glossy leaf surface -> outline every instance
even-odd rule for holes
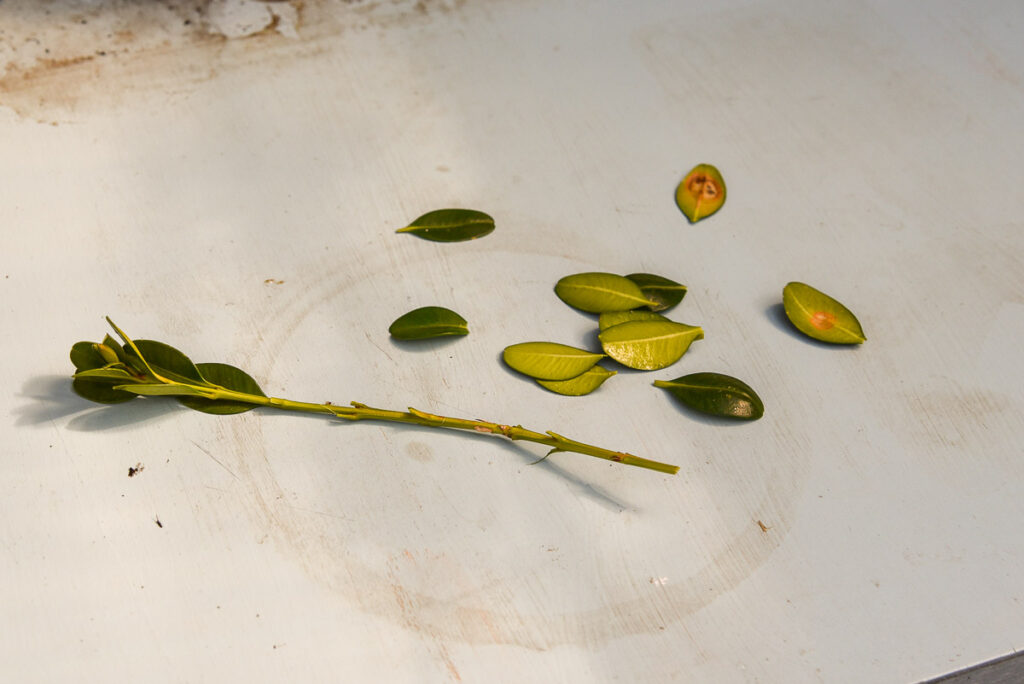
[[[601,313],[598,320],[599,331],[603,331],[612,326],[631,321],[647,321],[654,320],[665,321],[669,319],[662,315],[646,309],[637,309],[635,310]]]
[[[610,273],[589,272],[567,276],[560,279],[554,288],[557,296],[570,306],[591,313],[599,313],[628,310],[646,306],[655,306],[659,304],[645,296],[638,285],[628,278]]]
[[[149,340],[135,340],[135,345],[144,358],[157,372],[164,371],[168,373],[160,373],[171,380],[187,379],[189,382],[205,384],[205,381],[191,360],[184,354],[175,348],[161,342]],[[134,357],[134,351],[129,348],[124,349],[130,360]]]
[[[231,365],[220,363],[201,363],[195,365],[206,380],[211,383],[230,390],[261,396],[266,396],[256,381],[244,371]],[[178,397],[179,402],[189,408],[205,413],[219,415],[225,415],[241,413],[253,409],[255,405],[227,400],[212,400],[199,397]]]
[[[681,302],[687,291],[686,286],[659,275],[644,273],[628,274],[626,277],[638,285],[645,297],[658,304],[647,306],[652,311],[663,311],[673,307]]]
[[[606,354],[627,367],[642,370],[654,370],[664,368],[679,360],[694,340],[702,339],[704,335],[702,328],[669,321],[658,321],[632,321],[613,326],[599,333],[599,339]]]
[[[677,186],[676,195],[677,205],[690,222],[694,223],[715,213],[722,207],[726,198],[726,188],[724,180],[716,167],[708,164],[700,164],[693,168]]]
[[[539,385],[553,392],[568,396],[580,396],[588,394],[594,391],[609,378],[617,373],[616,371],[606,369],[599,365],[595,365],[580,375],[570,379],[557,381],[549,380],[536,380]]]
[[[708,414],[745,420],[754,420],[760,418],[764,412],[763,402],[752,388],[741,380],[727,375],[710,372],[702,372],[683,376],[671,381],[655,381],[654,385],[667,391],[676,399],[689,408]]]
[[[476,210],[460,209],[442,209],[429,212],[419,217],[408,226],[397,230],[398,233],[410,233],[424,239],[437,242],[453,242],[466,241],[482,237],[492,232],[495,227],[494,219],[487,214]]]
[[[561,344],[548,342],[528,342],[508,346],[503,353],[503,359],[508,366],[521,373],[540,380],[567,380],[579,376],[595,365],[605,355]]]
[[[429,306],[416,309],[405,314],[394,321],[389,328],[389,332],[395,339],[408,340],[427,339],[436,337],[468,334],[467,320],[455,312],[443,307]]]
[[[859,344],[865,342],[866,338],[859,322],[852,312],[835,299],[806,284],[798,282],[791,282],[783,289],[783,302],[786,315],[796,328],[809,337],[825,342],[836,344]]]

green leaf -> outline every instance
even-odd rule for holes
[[[113,350],[119,361],[124,364],[127,363],[127,357],[121,344],[117,342],[114,338],[108,334],[104,336],[103,344]]]
[[[213,384],[234,391],[261,396],[266,396],[256,381],[244,371],[231,365],[220,363],[201,363],[196,365],[203,377]],[[228,400],[213,400],[192,396],[177,398],[180,403],[191,409],[209,414],[226,415],[243,413],[256,407],[252,404]]]
[[[70,352],[70,359],[77,371],[89,370],[99,368],[107,365],[107,361],[100,355],[96,343],[85,341],[80,341],[73,345]]]
[[[175,348],[161,342],[149,340],[134,340],[136,347],[154,371],[167,378],[185,384],[193,383],[203,385],[208,384],[191,360],[184,354]],[[124,350],[130,359],[134,357],[134,351],[129,347]]]
[[[595,365],[580,375],[570,379],[557,381],[549,380],[535,380],[539,385],[553,392],[568,396],[580,396],[588,394],[594,391],[608,378],[616,374],[616,371],[606,369],[599,365]]]
[[[575,308],[592,313],[601,313],[634,309],[644,306],[655,306],[659,304],[645,296],[638,285],[628,278],[610,273],[590,272],[567,276],[560,279],[555,287],[555,292],[562,301]]]
[[[808,285],[798,282],[789,282],[783,290],[783,302],[786,315],[796,328],[809,337],[828,343],[839,344],[859,344],[865,342],[866,338],[859,322],[852,312],[838,301]]]
[[[644,273],[634,273],[625,277],[637,284],[645,297],[657,303],[656,307],[649,304],[648,308],[653,311],[662,311],[673,307],[680,303],[687,292],[686,286],[659,275]]]
[[[548,342],[528,342],[512,345],[504,349],[503,358],[507,365],[517,371],[536,379],[549,380],[566,380],[579,376],[595,365],[604,355],[561,344]]]
[[[190,384],[174,383],[164,383],[160,382],[150,383],[143,383],[114,386],[114,390],[123,390],[135,394],[147,396],[203,396],[212,390],[208,388],[202,387]]]
[[[754,420],[760,418],[764,412],[763,402],[749,385],[736,378],[723,374],[708,372],[702,372],[683,376],[671,381],[655,381],[654,385],[666,390],[681,403],[700,412],[720,416],[745,420]]]
[[[487,214],[476,210],[460,209],[442,209],[429,212],[419,217],[408,226],[395,231],[399,233],[410,233],[424,239],[437,242],[455,242],[476,239],[492,232],[495,227],[494,219]]]
[[[429,306],[416,309],[405,314],[394,321],[388,329],[392,337],[402,340],[414,340],[456,335],[468,335],[467,321],[457,313],[446,308],[434,306]]]
[[[598,334],[602,347],[609,356],[627,367],[643,370],[654,370],[666,367],[676,362],[686,351],[693,341],[704,337],[703,329],[690,325],[667,321],[637,321],[627,322],[608,328]]]
[[[115,384],[123,384],[127,382],[139,382],[138,378],[125,369],[112,366],[85,370],[77,372],[73,377],[76,379],[82,379],[100,383]]]
[[[84,399],[98,403],[107,404],[117,404],[135,399],[137,395],[113,388],[109,383],[92,381],[84,378],[75,378],[72,383],[72,390]]]
[[[603,331],[608,328],[622,323],[631,321],[668,320],[665,316],[646,309],[613,312],[608,312],[600,314],[598,321],[599,331]]]
[[[726,188],[724,180],[716,167],[708,164],[700,164],[693,168],[680,183],[676,190],[676,199],[677,205],[690,222],[694,223],[715,213],[722,207],[726,198]]]

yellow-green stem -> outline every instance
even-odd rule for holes
[[[610,450],[576,441],[550,431],[542,433],[526,429],[519,425],[509,425],[480,420],[471,420],[441,416],[421,411],[410,407],[406,412],[374,408],[355,401],[346,406],[328,403],[318,404],[244,393],[217,387],[209,393],[208,398],[216,400],[227,400],[293,411],[328,415],[347,420],[374,420],[460,430],[503,436],[514,441],[523,440],[545,445],[553,450],[548,453],[563,452],[573,452],[624,464],[670,474],[678,473],[678,466],[647,459],[623,452]]]

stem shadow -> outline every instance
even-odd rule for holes
[[[639,507],[619,499],[605,489],[586,481],[570,471],[560,466],[552,459],[558,456],[578,456],[582,458],[592,458],[584,455],[568,453],[556,454],[546,458],[530,451],[527,444],[521,444],[496,435],[478,435],[470,432],[425,426],[401,424],[390,424],[388,429],[398,432],[444,432],[443,438],[466,440],[479,444],[486,440],[517,457],[527,465],[533,466],[567,483],[581,496],[605,508],[616,512],[631,511],[640,511]],[[355,427],[343,424],[350,421],[339,421],[334,424],[340,427]],[[597,461],[601,459],[590,459]]]

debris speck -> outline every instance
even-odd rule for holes
[[[138,463],[134,466],[130,466],[128,470],[128,477],[133,477],[140,473],[140,472],[144,470],[144,464]]]

